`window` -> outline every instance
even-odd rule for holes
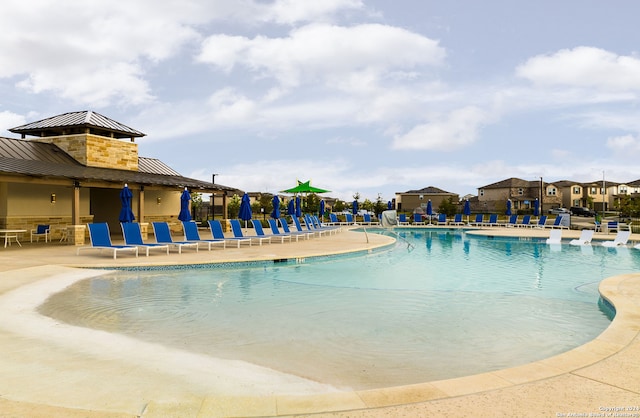
[[[573,194],[581,194],[582,192],[581,187],[577,186],[574,186],[573,190]],[[576,204],[575,206],[577,206]]]
[[[627,187],[625,186],[620,186],[619,189],[619,194],[627,194]]]
[[[590,191],[589,193],[593,195],[597,194],[597,189],[596,187],[592,187],[591,186]]]
[[[547,195],[550,196],[556,196],[557,192],[557,189],[554,187],[548,187],[547,190]]]
[[[522,188],[518,188],[518,195],[520,196],[524,195],[524,189]]]
[[[480,189],[479,192],[479,196],[484,196],[484,189]]]

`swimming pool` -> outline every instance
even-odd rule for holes
[[[599,247],[551,247],[538,240],[471,236],[459,230],[420,230],[398,230],[399,240],[392,250],[350,257],[326,258],[304,263],[285,262],[226,268],[136,271],[123,271],[80,282],[46,300],[39,312],[71,324],[124,334],[143,340],[226,359],[239,359],[339,387],[361,389],[415,383],[494,370],[538,360],[570,349],[596,337],[610,322],[598,305],[597,283],[606,277],[640,269],[637,251]]]

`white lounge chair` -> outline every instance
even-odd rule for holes
[[[631,231],[618,231],[613,241],[606,241],[602,242],[602,245],[608,247],[613,247],[622,246],[626,245],[630,237],[631,233]]]
[[[583,229],[579,238],[578,239],[574,239],[570,241],[570,245],[590,245],[595,231],[593,230],[587,229]]]
[[[562,234],[562,230],[560,229],[554,229],[550,230],[550,236],[546,241],[547,244],[560,244],[561,242]]]

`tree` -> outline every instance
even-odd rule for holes
[[[346,203],[343,201],[338,199],[334,202],[333,207],[333,212],[341,212],[345,210],[346,208]]]
[[[233,219],[234,218],[238,218],[240,205],[241,203],[241,198],[236,194],[234,194],[230,199],[227,205],[227,207],[228,217]]]
[[[440,204],[438,208],[438,212],[440,213],[444,213],[448,216],[453,216],[456,214],[457,210],[457,206],[453,201],[453,197],[449,197],[448,199],[443,199]]]

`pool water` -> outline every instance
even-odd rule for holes
[[[39,312],[70,324],[123,334],[143,340],[225,359],[242,360],[339,387],[366,389],[457,377],[523,364],[567,351],[597,337],[611,322],[599,303],[598,284],[605,277],[640,270],[640,251],[595,246],[584,248],[567,245],[552,247],[539,240],[471,236],[459,230],[421,230],[392,231],[399,239],[392,249],[348,257],[326,258],[302,263],[288,262],[229,268],[122,271],[79,282],[46,300]]]

